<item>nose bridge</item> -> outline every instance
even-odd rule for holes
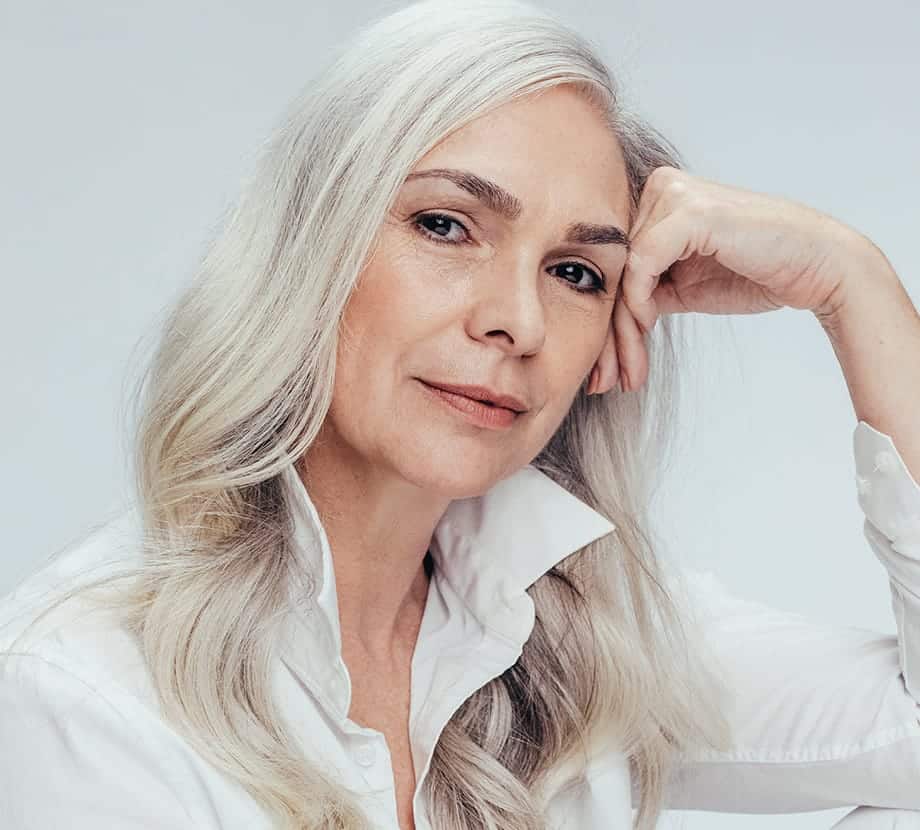
[[[478,281],[474,311],[471,322],[473,337],[494,337],[502,335],[507,346],[524,352],[537,350],[545,339],[545,314],[541,275],[541,258],[539,253],[527,246],[511,246],[491,260]]]

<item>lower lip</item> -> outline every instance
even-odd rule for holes
[[[432,386],[424,382],[420,381],[426,389],[452,408],[461,413],[471,422],[482,427],[494,429],[506,429],[513,424],[519,413],[503,407],[485,405],[473,399]]]

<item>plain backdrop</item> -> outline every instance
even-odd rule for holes
[[[0,351],[3,363],[2,519],[6,540],[0,571],[0,592],[10,588],[40,561],[124,502],[130,478],[121,411],[136,348],[164,307],[191,277],[204,246],[283,109],[325,59],[329,46],[393,4],[339,0],[334,4],[272,0],[48,3],[0,3],[0,198]],[[543,4],[562,13],[600,47],[623,85],[627,100],[682,149],[692,173],[805,202],[861,230],[886,253],[916,303],[920,295],[917,186],[920,181],[919,5],[913,0],[877,0],[869,6],[837,0],[779,0],[766,4],[704,0],[688,3],[660,0],[558,0]],[[747,317],[692,316],[700,344],[687,375],[683,450],[655,504],[663,541],[687,562],[716,573],[736,593],[824,620],[895,633],[886,576],[862,536],[851,453],[855,414],[828,338],[809,312],[786,309]],[[848,809],[769,816],[672,812],[661,821],[666,828],[828,828]]]

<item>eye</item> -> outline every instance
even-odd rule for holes
[[[439,213],[422,213],[413,218],[413,224],[423,236],[438,244],[469,244],[469,233],[466,227],[459,221],[447,215]],[[598,294],[606,291],[606,280],[594,270],[579,262],[567,262],[552,266],[549,270],[561,268],[566,270],[566,274],[563,278],[576,292],[581,293]],[[461,229],[466,239],[450,238],[451,226]],[[591,282],[578,288],[577,284],[584,275],[590,275]],[[568,278],[575,275],[575,282]]]
[[[606,290],[606,282],[602,276],[582,263],[576,262],[565,262],[551,267],[551,269],[562,269],[565,274],[564,278],[567,282],[571,282],[568,278],[573,275],[576,279],[572,284],[574,290],[586,293],[599,293]],[[575,283],[580,282],[578,278],[586,275],[590,275],[591,281],[587,286],[577,287]]]
[[[424,213],[415,217],[414,224],[425,237],[439,244],[464,244],[464,240],[453,239],[449,237],[451,224],[455,226],[468,236],[468,232],[463,224],[449,216],[437,213]]]

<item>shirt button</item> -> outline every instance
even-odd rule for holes
[[[376,755],[376,751],[373,743],[369,742],[358,745],[354,753],[354,756],[357,763],[364,767],[369,767],[373,765]]]

